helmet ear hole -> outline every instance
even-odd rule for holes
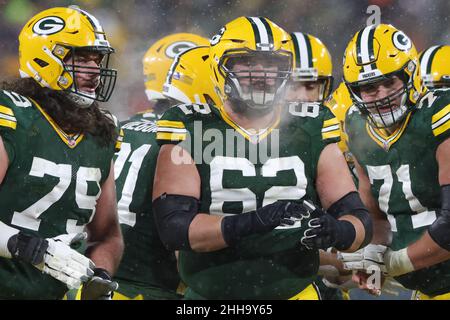
[[[38,58],[34,58],[33,61],[41,67],[43,68],[49,65],[49,63],[47,63],[47,62],[43,60]]]

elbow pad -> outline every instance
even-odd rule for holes
[[[170,251],[179,250],[192,250],[189,241],[189,227],[191,222],[198,213],[199,203],[198,199],[189,196],[179,195],[169,195],[165,193],[153,201],[152,206],[157,229],[161,240],[164,246]]]
[[[441,206],[440,215],[428,229],[430,236],[439,246],[449,251],[450,251],[450,185],[446,185],[441,187]]]
[[[354,216],[360,220],[363,225],[365,232],[365,236],[360,248],[364,247],[370,243],[372,239],[373,234],[373,230],[372,221],[369,213],[367,209],[363,203],[360,197],[358,192],[354,191],[350,192],[332,205],[330,207],[327,212],[337,219],[344,215],[350,215]]]

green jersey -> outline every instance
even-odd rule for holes
[[[420,238],[437,217],[441,205],[440,196],[440,186],[438,178],[438,166],[435,155],[438,145],[450,136],[450,91],[440,91],[430,92],[422,98],[415,111],[408,116],[401,128],[390,136],[386,136],[380,131],[369,126],[355,107],[350,108],[346,121],[346,130],[349,137],[350,150],[356,158],[370,179],[372,195],[378,200],[381,211],[385,213],[390,223],[393,234],[392,249],[397,250],[408,246]],[[450,292],[450,260],[443,263],[396,278],[408,289],[416,289],[428,295],[435,295]]]
[[[118,204],[118,212],[125,244],[124,254],[118,271],[115,276],[120,283],[119,292],[126,294],[123,290],[126,283],[143,288],[140,293],[147,299],[158,298],[177,298],[176,291],[179,281],[174,253],[165,249],[160,240],[156,228],[152,212],[152,189],[157,156],[159,151],[159,147],[156,142],[156,117],[139,117],[135,116],[121,124],[124,136],[120,152],[116,154],[115,167],[116,185]]]
[[[100,195],[102,185],[109,175],[112,160],[115,150],[115,145],[101,146],[93,136],[80,134],[72,135],[65,134],[50,117],[36,102],[12,92],[0,91],[0,132],[9,160],[8,168],[0,188],[0,220],[6,224],[30,234],[34,234],[44,238],[54,237],[62,234],[83,231],[85,225],[91,221],[95,212],[96,202]],[[66,285],[40,271],[31,265],[12,259],[0,258],[0,298],[30,299],[61,299],[67,290]]]
[[[158,122],[157,140],[161,144],[178,144],[188,151],[193,159],[201,179],[201,195],[199,212],[220,215],[240,214],[251,211],[279,200],[299,200],[307,198],[317,203],[318,197],[314,187],[319,156],[326,144],[339,140],[339,122],[330,112],[315,105],[291,105],[272,127],[258,132],[250,132],[236,125],[223,110],[204,104],[176,106],[168,110]],[[288,299],[301,291],[313,281],[318,268],[318,250],[308,250],[299,244],[307,223],[306,218],[292,226],[281,226],[271,232],[247,237],[234,246],[208,253],[198,253],[191,251],[181,251],[179,257],[179,268],[181,277],[188,287],[199,296],[210,299]]]

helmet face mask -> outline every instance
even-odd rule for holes
[[[219,62],[219,70],[223,73],[225,80],[225,85],[224,90],[230,100],[235,102],[240,101],[253,111],[260,111],[263,113],[270,111],[274,106],[280,103],[284,93],[285,86],[290,74],[290,67],[291,61],[288,55],[281,54],[274,52],[254,52],[238,50],[238,52],[234,52],[231,50],[224,54]]]
[[[108,101],[112,94],[115,85],[117,74],[116,70],[108,68],[109,66],[110,54],[114,52],[113,48],[79,47],[81,48],[72,47],[69,48],[69,57],[63,61],[65,71],[69,73],[73,79],[73,83],[70,89],[70,92],[81,97],[78,101],[81,107],[89,104],[89,100],[104,102]],[[79,87],[78,81],[78,77],[88,79],[92,86],[96,86],[95,92],[88,92]],[[79,64],[78,59],[80,57],[87,57],[82,59],[87,61],[89,64],[90,56],[95,54],[99,57],[96,62],[97,67]],[[83,103],[84,100],[86,104]]]
[[[365,117],[366,116],[370,121],[372,126],[378,128],[388,128],[402,121],[412,108],[408,103],[408,94],[412,86],[411,82],[403,72],[399,71],[388,75],[379,76],[376,80],[356,82],[358,83],[346,84],[350,92],[354,103]],[[399,79],[402,83],[402,86],[397,89],[391,89],[389,94],[381,98],[369,100],[364,99],[361,92],[370,92],[373,88],[382,84],[387,87],[392,87],[395,77]]]

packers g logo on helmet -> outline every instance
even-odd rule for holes
[[[401,31],[397,31],[392,35],[393,43],[396,48],[402,51],[407,51],[411,49],[412,47],[412,43],[408,36],[407,36]]]
[[[390,25],[382,24],[369,26],[357,32],[348,45],[345,52],[343,68],[344,80],[355,104],[366,117],[370,120],[372,125],[379,128],[385,128],[401,122],[414,108],[418,100],[425,92],[420,77],[420,71],[417,52],[410,38],[403,32]],[[367,85],[371,85],[391,78],[397,76],[404,84],[402,88],[384,98],[368,102],[363,100],[360,94],[360,88]],[[399,105],[394,102],[400,97]]]
[[[49,35],[54,34],[60,31],[65,27],[65,23],[64,20],[56,16],[51,16],[40,19],[33,26],[33,32],[39,35]]]
[[[179,41],[169,45],[165,51],[165,53],[170,59],[174,59],[177,55],[191,48],[198,46],[196,43],[187,41]]]
[[[163,86],[173,61],[181,53],[198,46],[209,45],[208,39],[192,33],[176,33],[163,37],[150,46],[143,58],[143,73],[146,78],[145,81],[145,90],[148,100],[169,100],[163,94]]]

